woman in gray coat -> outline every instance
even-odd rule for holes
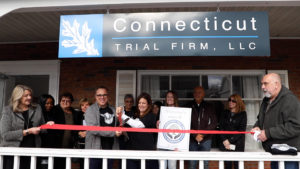
[[[5,107],[3,111],[1,120],[0,125],[0,130],[2,138],[1,145],[3,147],[41,147],[41,140],[39,135],[40,131],[40,127],[39,126],[45,123],[40,107],[32,104],[32,89],[26,86],[22,85],[17,85],[14,89],[11,96],[9,106]],[[4,169],[13,169],[13,156],[5,156],[4,159]],[[30,168],[30,157],[20,157],[20,168],[25,169]],[[49,122],[48,124],[53,124],[53,122]]]

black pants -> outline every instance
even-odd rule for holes
[[[54,169],[65,169],[66,167],[66,158],[62,157],[55,157],[54,160]]]
[[[141,167],[141,160],[127,160],[127,164],[126,168],[131,169],[140,169]],[[156,169],[160,168],[158,166],[158,161],[156,160],[146,160],[146,169]]]
[[[90,162],[89,167],[91,169],[102,169],[102,159],[94,158],[90,158]],[[108,169],[112,169],[113,165],[113,161],[115,160],[112,159],[108,159],[107,162],[108,167],[107,165],[107,167]]]
[[[227,161],[223,162],[225,163],[225,169],[232,169],[232,163],[234,165],[234,169],[239,169],[238,162],[239,161]]]
[[[21,156],[20,159],[20,164],[19,169],[30,169],[30,167],[31,157],[29,156]],[[4,156],[3,163],[3,169],[13,169],[14,157],[12,156]]]

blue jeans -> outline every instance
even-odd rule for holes
[[[286,161],[284,162],[285,168],[286,169],[299,169],[299,162],[297,161]],[[278,163],[277,161],[271,161],[271,169],[277,169],[279,168]]]
[[[212,140],[208,139],[210,140],[207,140],[202,143],[198,144],[197,142],[193,141],[190,142],[189,150],[192,151],[210,151],[211,147]],[[191,161],[189,161],[189,165],[188,169],[196,169],[197,167],[197,162],[199,161],[193,160]],[[208,169],[208,161],[204,161],[204,169]]]
[[[159,169],[167,169],[167,168],[170,169],[176,169],[177,167],[177,160],[165,160],[165,167],[163,168],[162,167],[159,161],[158,160],[159,164]],[[164,151],[173,151],[171,150],[159,149],[157,150]]]

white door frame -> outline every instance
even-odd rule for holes
[[[59,95],[59,87],[60,67],[60,61],[58,60],[30,60],[26,61],[0,61],[0,72],[6,75],[49,75],[49,94],[53,96],[55,100],[58,100]]]

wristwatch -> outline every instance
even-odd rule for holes
[[[27,130],[25,130],[25,134],[28,135],[29,135],[29,131]]]

